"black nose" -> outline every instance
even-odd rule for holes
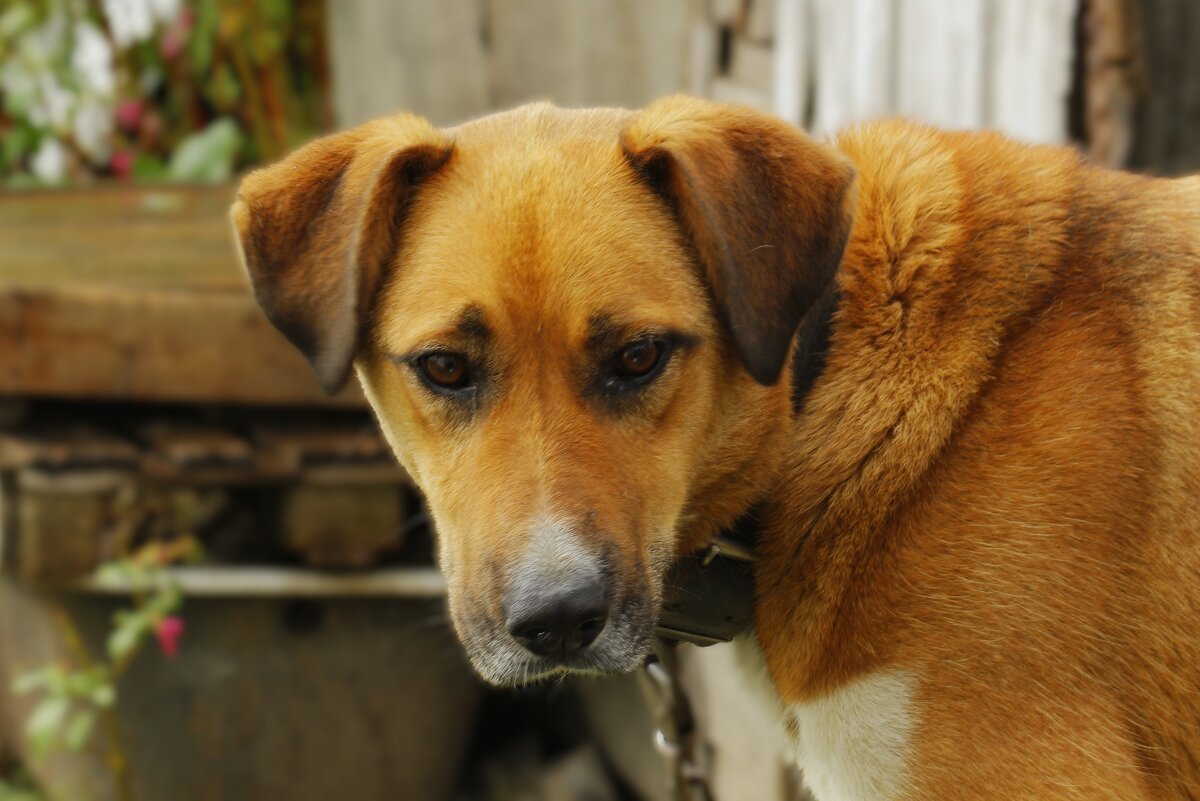
[[[567,658],[585,649],[595,641],[605,626],[608,614],[608,600],[603,584],[598,581],[568,582],[544,592],[522,594],[511,601],[506,624],[509,632],[522,646],[537,656]]]

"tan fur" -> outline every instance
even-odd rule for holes
[[[822,710],[842,690],[903,676],[903,732],[883,733],[903,777],[876,777],[908,799],[1200,799],[1200,181],[1161,181],[1092,169],[1069,150],[1025,147],[992,134],[952,134],[896,121],[863,126],[839,137],[836,154],[761,114],[688,99],[668,99],[641,113],[527,107],[440,133],[407,124],[376,162],[406,165],[351,184],[312,165],[363,153],[356,138],[333,141],[247,179],[234,217],[260,299],[305,297],[314,311],[312,248],[283,240],[303,269],[266,259],[248,230],[301,230],[327,248],[352,231],[369,231],[354,249],[389,255],[368,303],[340,324],[362,332],[354,350],[356,370],[398,456],[425,491],[438,528],[455,624],[477,663],[505,682],[529,677],[500,667],[504,589],[539,520],[566,521],[597,552],[612,554],[619,591],[647,603],[605,670],[635,666],[672,556],[701,544],[756,502],[763,518],[756,633],[778,692],[791,709]],[[695,337],[632,410],[601,409],[586,389],[588,333],[599,314],[629,334],[666,327]],[[795,414],[785,342],[832,272],[852,207],[854,223],[835,279],[841,292],[825,369]],[[452,350],[486,349],[488,393],[471,414],[448,408],[394,358],[432,343]],[[470,306],[487,322],[486,347],[463,339],[462,316]],[[327,262],[340,286],[377,261],[371,257]],[[324,189],[335,197],[315,211],[299,201]],[[299,340],[325,323],[299,318]],[[254,263],[284,264],[266,276]]]

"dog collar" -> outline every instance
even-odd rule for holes
[[[667,589],[657,630],[658,636],[668,640],[706,646],[729,641],[739,634],[750,629],[753,623],[754,595],[753,544],[755,540],[753,518],[748,514],[730,531],[716,539],[706,550],[683,557],[677,561],[666,582]]]

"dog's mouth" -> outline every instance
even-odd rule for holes
[[[458,623],[459,634],[472,666],[482,679],[495,686],[518,686],[556,679],[572,674],[585,675],[609,675],[633,672],[642,666],[653,645],[660,603],[647,592],[629,594],[614,606],[602,629],[591,642],[582,647],[564,647],[534,650],[514,636],[503,624],[480,617]]]

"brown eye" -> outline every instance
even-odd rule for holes
[[[663,342],[656,339],[642,339],[626,347],[618,354],[617,363],[617,374],[623,378],[639,378],[644,377],[651,373],[661,362],[664,350]]]
[[[469,377],[466,360],[462,355],[448,352],[440,352],[423,356],[418,360],[418,364],[430,382],[441,388],[450,389],[459,389],[468,385]]]

